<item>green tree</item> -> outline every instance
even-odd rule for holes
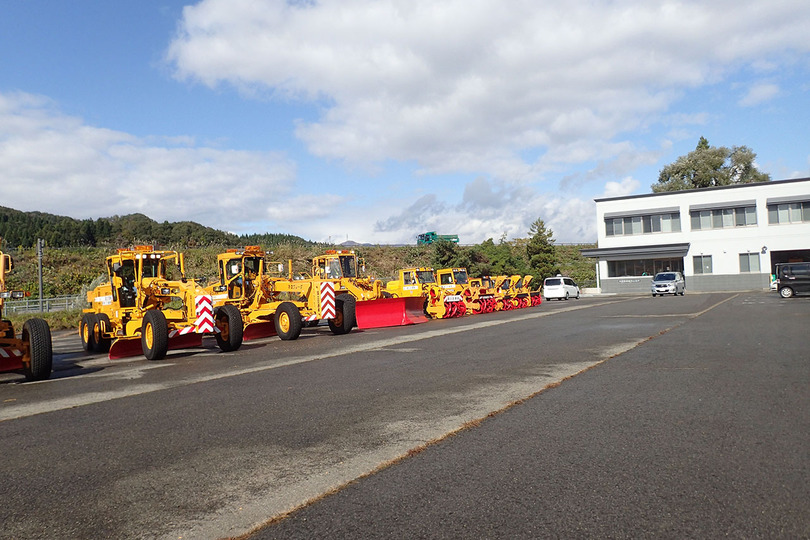
[[[771,181],[770,175],[759,171],[754,164],[756,155],[750,148],[743,146],[729,148],[710,146],[706,137],[701,137],[695,150],[667,165],[660,171],[657,183],[651,186],[653,192],[664,192],[738,184]]]
[[[531,226],[529,233],[530,237],[526,246],[526,251],[530,269],[535,280],[539,282],[544,278],[556,274],[555,254],[553,232],[551,229],[547,228],[543,220],[538,218]]]

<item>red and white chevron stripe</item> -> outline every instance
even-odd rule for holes
[[[13,348],[0,348],[0,357],[5,358],[20,358],[24,355],[19,349]]]
[[[211,295],[200,295],[196,297],[196,310],[197,318],[194,325],[196,333],[210,333],[214,332],[213,301]]]
[[[325,281],[320,283],[320,301],[321,319],[333,319],[336,317],[334,284],[331,282]]]

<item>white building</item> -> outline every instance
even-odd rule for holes
[[[768,289],[776,262],[810,261],[810,178],[610,198],[596,199],[598,236],[598,248],[582,250],[583,256],[597,258],[597,284],[604,293],[650,292],[651,275],[664,270],[682,271],[686,277],[687,291],[749,290]]]

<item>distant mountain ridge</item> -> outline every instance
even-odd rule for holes
[[[317,243],[293,235],[272,233],[241,235],[225,232],[189,221],[159,223],[140,213],[102,218],[78,220],[70,217],[38,212],[25,212],[0,206],[0,237],[5,245],[25,248],[35,246],[38,238],[44,239],[49,247],[110,246],[124,247],[134,244],[179,245],[189,246],[224,245],[257,245],[270,246],[282,244],[309,246]]]

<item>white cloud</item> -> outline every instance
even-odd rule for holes
[[[594,201],[563,197],[540,192],[530,186],[516,186],[479,177],[466,185],[462,201],[455,205],[442,201],[434,194],[424,195],[402,210],[376,222],[374,229],[376,233],[387,234],[390,242],[412,242],[416,233],[434,230],[442,234],[458,234],[462,243],[478,243],[490,238],[497,240],[504,234],[510,239],[527,237],[531,225],[539,216],[554,233],[554,237],[560,242],[592,241],[597,237],[594,221],[595,205]]]
[[[184,9],[184,15],[167,55],[178,77],[215,86],[226,82],[246,92],[265,92],[321,101],[325,110],[319,121],[299,123],[295,132],[317,156],[363,165],[391,160],[416,162],[425,173],[466,172],[514,181],[537,179],[570,161],[591,159],[588,149],[620,140],[623,134],[653,122],[666,122],[666,112],[683,90],[718,81],[740,65],[778,65],[779,53],[810,51],[804,30],[810,25],[810,9],[789,0],[759,3],[679,1],[566,2],[541,4],[527,0],[326,0],[294,3],[281,0],[206,0]],[[546,155],[534,163],[521,157],[527,151]],[[585,151],[578,155],[570,155],[575,146]]]
[[[23,93],[0,94],[0,176],[3,186],[2,205],[21,210],[34,210],[79,218],[92,218],[141,212],[156,220],[191,220],[224,230],[235,230],[241,223],[269,217],[266,208],[271,195],[277,199],[287,191],[295,174],[295,166],[281,155],[190,146],[188,137],[176,139],[151,137],[147,140],[121,132],[86,125],[78,118],[64,115],[46,98]]]
[[[761,83],[752,86],[749,88],[747,93],[738,102],[739,105],[743,107],[750,107],[770,100],[777,96],[780,92],[780,89],[778,85],[769,83]]]
[[[639,181],[633,178],[627,177],[618,182],[610,181],[605,184],[604,192],[599,198],[619,197],[629,195],[635,192],[641,185]]]

